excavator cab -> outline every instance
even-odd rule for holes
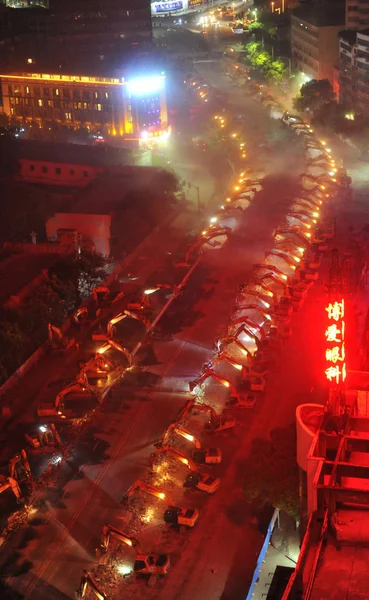
[[[204,449],[198,449],[192,452],[192,457],[196,464],[220,464],[222,460],[222,454],[220,448],[208,448]]]
[[[36,425],[25,434],[25,439],[30,447],[29,451],[33,454],[50,452],[51,454],[54,450],[62,445],[60,437],[54,424],[45,424],[43,425]]]
[[[171,525],[181,526],[181,525],[192,528],[196,523],[198,519],[199,515],[198,509],[182,508],[175,506],[168,506],[164,514],[164,522]]]
[[[135,573],[154,574],[163,576],[167,574],[170,568],[170,560],[168,555],[164,554],[157,554],[159,555],[151,554],[148,555],[144,554],[137,554],[134,564],[134,568],[133,569]]]
[[[202,474],[197,472],[190,472],[187,476],[183,485],[183,487],[187,488],[196,489],[207,492],[209,494],[213,494],[219,487],[220,483],[220,479],[206,474]]]

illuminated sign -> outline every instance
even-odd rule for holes
[[[128,92],[133,96],[140,96],[154,94],[163,90],[165,86],[165,76],[153,76],[151,77],[141,77],[130,80],[127,82]]]
[[[188,0],[188,5],[189,9],[191,7],[198,6],[203,4],[203,0]]]
[[[328,319],[327,327],[325,332],[326,346],[325,355],[326,363],[325,376],[331,384],[341,384],[346,380],[345,327],[345,306],[343,298],[341,301],[336,301],[329,304],[326,308]]]
[[[165,2],[156,3],[155,2],[154,7],[156,13],[165,12],[174,12],[179,10],[183,10],[183,1],[181,0],[173,0],[175,1]]]

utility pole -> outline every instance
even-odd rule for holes
[[[198,210],[199,212],[201,207],[200,200],[200,187],[193,184],[189,182],[187,184],[189,188],[194,188],[197,192],[197,196]]]

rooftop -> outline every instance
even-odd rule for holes
[[[48,161],[58,163],[63,163],[96,166],[97,167],[119,167],[131,164],[133,163],[132,151],[125,149],[102,145],[73,144],[71,143],[67,144],[43,141],[17,139],[15,142],[15,150],[18,158],[31,159],[37,161]]]
[[[315,2],[304,5],[297,8],[293,11],[293,17],[296,17],[308,23],[317,27],[340,26],[344,26],[345,22],[345,2],[340,0],[335,2]]]
[[[356,42],[356,34],[357,32],[353,30],[344,30],[340,32],[339,33],[339,39],[341,39],[347,43],[351,46],[353,46]]]

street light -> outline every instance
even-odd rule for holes
[[[197,194],[198,210],[199,212],[201,207],[200,200],[200,187],[195,185],[190,182],[187,183],[189,189],[190,188],[194,188],[197,192]]]

